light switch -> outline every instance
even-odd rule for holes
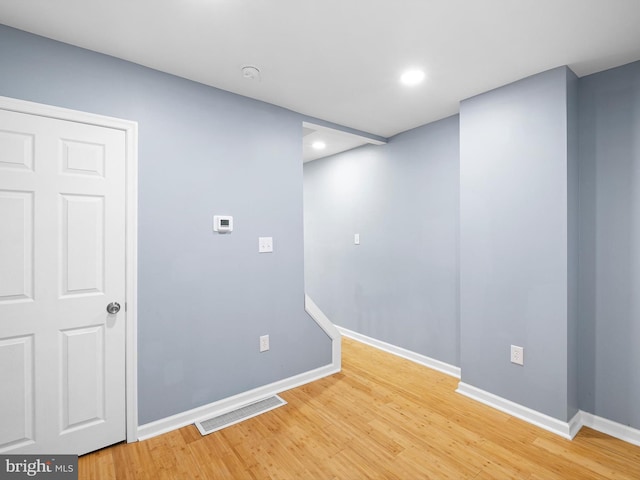
[[[273,252],[273,241],[272,237],[259,237],[259,253],[269,253]]]
[[[360,237],[359,233],[355,233],[357,234],[354,234],[354,243],[355,245],[359,245],[360,243]]]

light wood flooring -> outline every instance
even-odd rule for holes
[[[456,379],[348,339],[343,339],[343,372],[280,394],[289,404],[203,438],[193,425],[138,443],[117,445],[79,458],[79,478],[104,480],[147,479],[151,480],[170,479],[334,479],[347,480],[370,479],[524,479],[535,480],[640,479],[640,448],[586,428],[571,442],[455,393]]]

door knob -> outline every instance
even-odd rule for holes
[[[112,302],[107,305],[106,309],[109,314],[115,314],[119,312],[121,307],[119,303],[116,302]]]

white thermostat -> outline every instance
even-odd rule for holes
[[[218,215],[214,215],[214,223],[213,228],[215,232],[222,233],[231,233],[233,230],[233,216]]]

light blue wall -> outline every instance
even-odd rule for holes
[[[569,420],[569,373],[568,348],[569,281],[576,276],[569,273],[568,196],[568,88],[570,71],[563,67],[542,73],[463,101],[460,113],[460,293],[461,365],[463,382],[562,420]],[[510,344],[524,347],[524,367],[510,363]]]
[[[640,153],[640,62],[631,64],[580,79],[579,113],[580,123],[580,282],[579,299],[580,324],[579,335],[580,357],[580,409],[640,429]]]
[[[304,171],[305,243],[305,281],[308,294],[334,323],[366,335],[454,365],[459,365],[458,340],[458,174],[458,115],[392,137],[387,145],[366,147],[305,164]],[[360,233],[361,245],[354,245],[354,233]]]
[[[301,116],[292,112],[108,57],[0,26],[0,95],[133,120],[139,122],[139,423],[143,424],[331,363],[331,341],[304,311]],[[212,214],[233,214],[235,231],[226,237],[212,233]],[[257,254],[257,236],[274,236],[274,254]],[[258,354],[258,337],[269,333],[272,347],[268,353]]]
[[[578,79],[568,68],[558,68],[463,102],[461,112],[462,254],[460,362],[450,360],[455,340],[443,352],[423,343],[436,332],[457,330],[457,314],[437,325],[406,322],[407,305],[426,305],[431,291],[438,295],[448,291],[450,277],[402,285],[392,274],[390,251],[416,279],[432,274],[423,259],[442,256],[443,250],[419,237],[427,230],[419,225],[430,217],[416,214],[416,207],[449,198],[440,187],[458,192],[459,185],[449,175],[459,162],[451,150],[432,165],[432,148],[450,149],[459,135],[434,123],[394,137],[386,147],[360,149],[305,166],[305,227],[308,289],[338,323],[359,332],[462,366],[463,381],[566,421],[580,409],[640,429],[640,349],[636,348],[640,334],[640,161],[640,62],[615,69]],[[351,245],[353,232],[381,230],[384,218],[396,211],[407,225],[401,234],[378,233],[370,244],[364,234],[360,248]],[[516,367],[507,361],[510,343],[524,345],[526,368]],[[447,229],[433,228],[437,239],[453,241]],[[415,185],[423,181],[422,200],[415,196]],[[446,200],[442,212],[457,217]],[[412,291],[418,283],[426,286],[427,293]],[[432,176],[435,171],[450,172],[444,177]],[[395,291],[397,285],[407,290],[407,296]]]
[[[640,190],[640,62],[576,80],[568,69],[557,69],[463,102],[460,139],[457,116],[401,134],[382,147],[367,147],[305,166],[305,212],[319,212],[305,218],[308,266],[306,278],[309,293],[337,324],[461,367],[464,381],[561,419],[569,418],[577,408],[640,429],[640,352],[636,345],[640,334]],[[330,363],[330,341],[303,311],[301,122],[304,116],[111,58],[0,26],[0,95],[23,99],[139,121],[140,137],[139,326],[140,422],[144,423]],[[210,233],[213,213],[233,213],[237,230],[224,238]],[[458,172],[462,179],[462,298],[458,303]],[[508,364],[508,344],[524,344],[526,369]],[[277,252],[264,257],[256,254],[256,236],[273,235]],[[270,333],[272,349],[268,354],[257,354],[257,336]],[[579,225],[575,224],[576,190],[579,194]],[[362,245],[353,246],[353,233],[361,233]],[[460,172],[458,141],[462,142],[463,168]],[[574,96],[576,82],[580,92],[578,105]],[[572,145],[579,136],[578,156]],[[470,162],[481,154],[482,165]]]

